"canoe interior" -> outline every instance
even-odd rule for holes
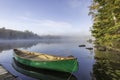
[[[55,56],[41,53],[31,52],[22,50],[14,49],[14,51],[16,55],[21,57],[27,59],[38,61],[53,61],[64,60],[77,59],[72,56],[67,57]]]

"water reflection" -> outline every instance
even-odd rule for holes
[[[14,69],[19,72],[23,74],[37,79],[44,80],[77,80],[77,78],[73,75],[70,73],[61,72],[49,70],[41,69],[34,68],[32,67],[26,66],[18,62],[13,58],[13,60],[12,64]]]
[[[120,54],[116,52],[110,51],[103,51],[105,52],[101,51],[97,51],[96,49],[95,54],[96,52],[95,56],[96,62],[93,67],[93,73],[95,76],[97,80],[120,80]]]
[[[4,45],[3,42],[0,42],[1,45],[2,43],[1,47],[1,51],[2,50],[4,51],[0,52],[0,64],[1,64],[10,72],[16,76],[18,76],[22,79],[20,80],[36,80],[36,79],[25,75],[20,73],[14,69],[12,65],[11,65],[13,57],[13,48],[17,48],[17,45],[19,49],[22,49],[34,52],[39,52],[37,53],[41,52],[43,53],[50,54],[60,56],[67,56],[72,55],[76,57],[78,59],[79,63],[80,67],[79,65],[79,69],[78,71],[73,73],[73,75],[75,75],[77,79],[78,80],[91,80],[91,77],[90,72],[92,72],[93,67],[92,67],[94,63],[94,50],[93,53],[83,47],[78,47],[79,44],[84,44],[88,47],[90,47],[93,45],[88,43],[87,44],[86,40],[82,40],[82,42],[81,39],[72,41],[58,40],[44,40],[32,42],[33,41],[27,41],[23,42],[25,41],[9,42],[4,42]],[[11,47],[8,46],[10,45]]]
[[[25,48],[26,50],[26,48],[34,46],[38,44],[39,43],[43,44],[47,44],[50,45],[48,44],[59,43],[63,43],[63,41],[57,40],[9,40],[1,41],[0,39],[0,52],[4,50],[7,50],[17,48]]]
[[[0,52],[4,50],[7,50],[15,48],[26,48],[30,47],[39,43],[38,41],[0,41]]]

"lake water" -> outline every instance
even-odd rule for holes
[[[29,75],[29,76],[24,74],[24,72],[22,73],[18,71],[14,68],[12,64],[13,64],[13,48],[16,48],[30,51],[35,52],[41,52],[43,53],[56,55],[61,56],[67,56],[71,55],[75,56],[78,60],[79,64],[79,70],[76,72],[72,73],[75,78],[74,79],[70,79],[70,77],[69,75],[67,79],[66,77],[66,79],[67,80],[91,80],[91,75],[93,68],[93,64],[95,63],[94,56],[94,52],[95,51],[91,50],[92,51],[85,49],[85,47],[77,47],[81,44],[86,44],[86,48],[87,47],[92,47],[93,45],[85,41],[87,40],[83,39],[85,40],[79,40],[75,39],[77,40],[66,41],[64,40],[52,40],[36,41],[3,41],[5,42],[1,41],[0,42],[0,64],[2,64],[7,70],[13,74],[13,75],[18,76],[19,79],[22,80],[38,80],[37,77],[31,78],[33,77]],[[47,80],[47,76],[46,78],[44,76],[44,78],[40,80]],[[47,74],[49,75],[48,79],[51,75],[52,77],[52,74]],[[43,76],[46,75],[46,74],[43,74]],[[65,79],[60,79],[61,80],[65,80]],[[51,78],[50,80],[52,80]],[[32,73],[31,74],[32,76]]]

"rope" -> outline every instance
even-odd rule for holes
[[[73,73],[73,71],[75,68],[75,66],[74,66],[72,71],[70,75],[67,80],[71,80],[70,79]],[[74,63],[75,65],[75,60]]]
[[[67,80],[69,80],[71,78],[72,74],[71,72],[71,74],[68,78]]]

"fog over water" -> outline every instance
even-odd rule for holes
[[[88,44],[87,39],[89,39],[89,37],[85,38],[76,38],[70,37],[72,38],[62,39],[58,39],[54,40],[52,39],[44,40],[46,39],[40,40],[19,40],[15,41],[15,40],[10,41],[12,40],[7,40],[3,42],[4,41],[0,41],[0,64],[1,64],[9,71],[13,74],[17,76],[19,76],[17,77],[23,80],[36,80],[37,77],[32,78],[32,76],[29,76],[15,70],[13,66],[12,67],[13,59],[13,49],[16,48],[30,51],[35,52],[40,52],[48,54],[56,55],[61,56],[67,56],[72,55],[78,59],[79,65],[79,70],[76,72],[72,74],[77,78],[74,80],[91,80],[91,76],[90,74],[92,71],[92,66],[94,63],[94,51],[90,51],[86,49],[84,48],[86,47],[77,47],[81,44],[85,44],[87,48],[88,47],[92,47],[94,45],[89,43]],[[52,76],[54,75],[50,74],[48,75]],[[44,77],[43,80],[45,80]],[[40,74],[42,74],[41,72]]]

